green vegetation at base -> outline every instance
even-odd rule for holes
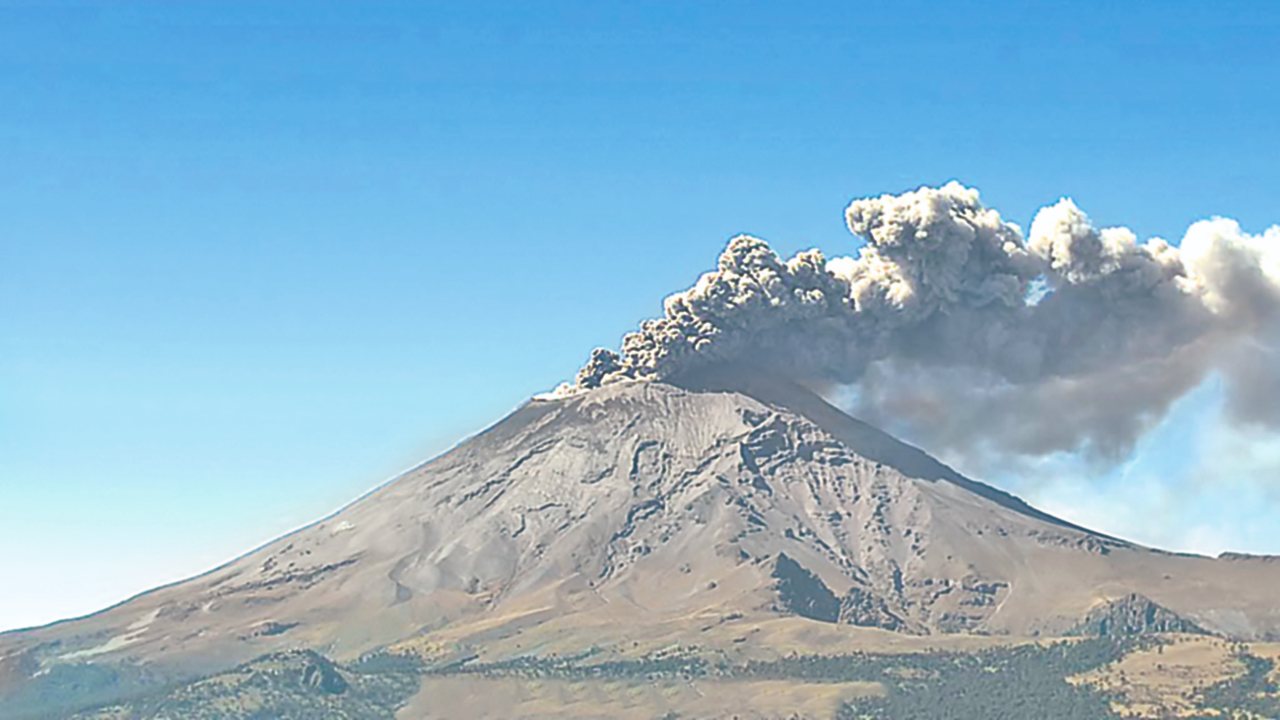
[[[1111,718],[1109,699],[1094,689],[1069,683],[1066,678],[1112,663],[1139,645],[1137,640],[1102,638],[1070,642],[997,648],[971,653],[944,652],[901,654],[796,655],[769,661],[751,661],[744,664],[710,663],[694,655],[671,654],[635,660],[591,663],[590,654],[569,658],[524,657],[497,663],[456,665],[439,672],[449,674],[574,680],[589,679],[641,679],[710,678],[724,680],[789,680],[809,682],[875,682],[887,689],[883,697],[865,698],[842,707],[837,716],[840,720],[921,719],[987,719],[1041,717],[1065,720]]]
[[[387,659],[379,668],[378,661],[341,666],[312,651],[299,650],[267,655],[229,671],[138,700],[102,708],[76,716],[77,720],[157,720],[173,718],[188,720],[311,720],[318,718],[337,720],[391,720],[396,712],[418,689],[421,676],[420,665],[411,659]]]
[[[872,683],[883,691],[845,701],[834,714],[835,720],[969,720],[1018,720],[1035,717],[1057,720],[1102,720],[1116,717],[1111,697],[1093,685],[1068,680],[1116,662],[1132,652],[1160,643],[1158,638],[1105,637],[991,648],[972,652],[942,651],[900,654],[863,652],[837,655],[799,655],[737,663],[707,657],[694,647],[677,647],[642,658],[604,659],[596,648],[569,655],[519,657],[480,663],[473,654],[431,667],[415,656],[376,652],[344,666],[311,651],[277,652],[228,671],[134,700],[75,716],[82,720],[158,720],[162,718],[256,720],[296,720],[318,718],[391,720],[417,691],[423,677],[462,676],[530,680],[603,681],[679,683],[693,681],[793,681],[799,683]],[[1234,653],[1245,669],[1244,674],[1205,689],[1197,703],[1209,717],[1237,720],[1280,716],[1280,689],[1274,684],[1274,662],[1250,655],[1246,646],[1239,644]]]
[[[558,657],[543,657],[527,656],[499,662],[480,664],[466,664],[445,668],[435,674],[473,674],[487,677],[504,676],[530,678],[549,678],[571,680],[598,679],[650,679],[703,677],[713,670],[706,660],[695,655],[675,654],[654,657],[586,663],[581,662],[598,653],[589,651],[574,656]]]
[[[926,720],[969,720],[976,717],[986,720],[1019,720],[1036,717],[1064,720],[1091,720],[1114,717],[1107,697],[1092,689],[1068,683],[1067,678],[1115,661],[1131,650],[1134,643],[1109,639],[1095,639],[1074,643],[1064,642],[1046,646],[1021,646],[965,654],[943,653],[910,656],[897,664],[897,672],[891,670],[885,674],[886,694],[882,697],[862,699],[845,705],[837,716],[840,720],[885,720],[903,718]]]
[[[1212,686],[1205,690],[1202,696],[1202,707],[1218,709],[1219,713],[1202,716],[1206,720],[1211,717],[1220,720],[1224,718],[1280,718],[1280,686],[1270,680],[1276,664],[1271,660],[1250,655],[1241,647],[1236,650],[1235,657],[1247,669],[1243,675]]]
[[[81,708],[119,701],[123,697],[143,696],[169,684],[169,679],[150,673],[146,669],[126,665],[108,666],[85,662],[54,665],[4,697],[0,716],[7,720],[42,720],[64,716]]]

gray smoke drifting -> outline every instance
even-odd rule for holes
[[[1235,418],[1254,423],[1280,425],[1280,225],[1260,235],[1246,235],[1234,221],[1218,218],[1193,224],[1178,247],[1156,238],[1141,243],[1128,228],[1098,228],[1067,198],[1039,211],[1027,234],[981,204],[976,190],[955,184],[853,201],[845,211],[849,230],[866,241],[855,257],[828,258],[814,249],[784,261],[763,240],[745,235],[732,239],[714,271],[704,274],[692,288],[666,298],[663,317],[649,320],[623,338],[621,352],[596,349],[568,392],[628,379],[670,380],[725,363],[783,376],[822,390],[853,385],[856,410],[867,419],[907,425],[935,451],[984,444],[997,452],[1035,455],[1067,450],[1098,458],[1117,458],[1166,413],[1172,403],[1214,371],[1224,376]]]

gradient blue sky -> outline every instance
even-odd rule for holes
[[[193,574],[325,513],[569,376],[593,346],[610,344],[713,262],[728,236],[752,231],[786,252],[817,245],[834,255],[854,249],[841,216],[849,198],[958,179],[981,188],[986,201],[1025,226],[1037,207],[1069,194],[1098,221],[1177,239],[1190,221],[1218,213],[1256,232],[1280,220],[1280,52],[1280,4],[1255,2],[1069,3],[610,3],[0,2],[0,629],[92,610],[158,583]],[[1148,542],[1212,553],[1224,548],[1280,552],[1280,454],[1272,437],[1233,434],[1216,422],[1220,396],[1212,382],[1187,398],[1126,465],[1101,472],[1057,456],[1034,473],[989,478],[1077,521]]]

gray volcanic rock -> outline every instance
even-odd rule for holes
[[[1132,593],[1121,598],[1107,602],[1090,611],[1083,621],[1068,633],[1072,635],[1101,636],[1130,636],[1163,633],[1207,634],[1203,628],[1139,594]]]
[[[807,618],[828,622],[836,622],[839,618],[842,604],[824,583],[782,552],[777,558],[773,575],[778,580],[777,589],[779,601],[778,608]]]
[[[0,717],[12,692],[91,667],[161,681],[218,672],[268,652],[311,647],[341,661],[417,635],[499,617],[506,627],[530,627],[592,613],[643,629],[700,613],[790,613],[922,634],[955,632],[1057,636],[1075,628],[1101,601],[1135,592],[1207,630],[1238,638],[1280,636],[1280,565],[1167,554],[1101,535],[1042,513],[1007,493],[963,477],[923,452],[845,415],[805,389],[724,375],[709,380],[685,377],[679,385],[627,381],[572,396],[531,400],[498,424],[326,518],[198,577],[150,592],[93,616],[0,636]]]
[[[884,600],[872,592],[853,586],[840,601],[837,622],[864,627],[875,627],[898,632],[911,632],[912,628],[900,617],[893,612]]]

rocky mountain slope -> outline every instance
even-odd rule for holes
[[[173,681],[229,669],[256,657],[293,648],[314,649],[340,661],[466,626],[472,645],[542,627],[622,625],[636,638],[681,618],[798,615],[819,623],[855,625],[920,636],[956,633],[1019,637],[1172,629],[1256,640],[1280,637],[1280,565],[1261,558],[1212,559],[1161,552],[1088,531],[1053,518],[994,488],[966,479],[922,452],[842,413],[805,389],[757,381],[709,382],[691,379],[679,385],[631,381],[565,397],[532,400],[498,424],[314,525],[288,535],[207,574],[148,593],[90,617],[0,636],[0,716],[13,716],[26,707],[57,708],[59,688],[75,685],[74,698],[105,702]]]

